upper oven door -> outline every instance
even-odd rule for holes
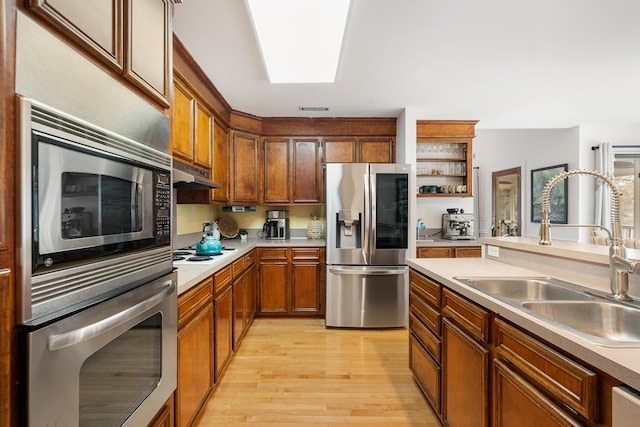
[[[34,210],[36,217],[34,235],[40,256],[61,252],[149,239],[154,237],[153,171],[130,162],[71,142],[52,138],[34,131],[33,136],[36,151],[35,162],[37,178],[34,182]]]

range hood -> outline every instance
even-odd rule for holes
[[[173,163],[173,188],[180,189],[189,189],[194,190],[218,188],[222,188],[222,185],[209,179],[209,174],[182,162],[174,160]]]

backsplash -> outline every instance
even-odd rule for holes
[[[325,212],[323,206],[256,206],[256,212],[222,212],[222,206],[218,205],[178,204],[177,209],[176,229],[178,235],[198,232],[202,232],[202,224],[204,220],[210,219],[214,221],[223,216],[229,215],[234,218],[240,229],[253,230],[261,230],[265,220],[267,210],[287,210],[289,213],[289,224],[291,229],[306,229],[314,214],[321,220],[323,230],[325,230]]]

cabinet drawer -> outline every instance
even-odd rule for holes
[[[440,313],[427,304],[416,294],[412,291],[409,292],[409,299],[410,309],[435,335],[440,336],[441,332],[440,323]]]
[[[486,343],[489,337],[489,331],[490,313],[475,304],[452,292],[445,288],[442,297],[442,304],[443,306],[442,315],[450,318],[460,327],[468,333],[478,339]]]
[[[453,252],[452,248],[446,247],[419,247],[418,250],[418,258],[449,258],[453,257]]]
[[[411,332],[438,363],[441,363],[441,340],[430,331],[419,319],[414,313],[413,308],[412,308],[410,313],[409,322],[409,327]]]
[[[201,282],[197,285],[190,289],[185,293],[179,296],[178,301],[178,319],[179,325],[186,323],[200,308],[207,304],[211,303],[213,286],[212,288],[213,278],[208,278]]]
[[[476,258],[482,256],[482,251],[481,247],[458,247],[454,248],[454,258]]]
[[[593,372],[543,344],[500,319],[495,320],[495,344],[496,352],[523,376],[533,383],[544,393],[554,399],[570,406],[573,410],[592,421],[597,421],[597,375]]]
[[[232,265],[228,265],[221,270],[215,273],[213,277],[214,283],[214,295],[219,293],[226,287],[231,284],[233,276],[232,271]]]
[[[244,256],[244,260],[245,268],[248,268],[256,263],[256,252],[257,251],[253,250],[252,251]]]
[[[241,258],[237,260],[232,263],[232,272],[233,278],[236,278],[240,276],[244,270],[245,266],[245,262],[244,257],[241,257]]]
[[[410,368],[413,373],[425,396],[432,406],[437,414],[441,414],[441,368],[428,354],[412,335],[410,338],[409,361]]]
[[[267,249],[260,249],[260,260],[263,261],[276,261],[274,260],[280,261],[285,260],[283,261],[288,261],[288,257],[287,248],[271,248]]]
[[[295,261],[316,261],[316,262],[320,260],[320,248],[292,248],[292,260]]]
[[[441,285],[428,279],[412,270],[410,270],[410,288],[419,295],[435,308],[440,308],[441,296]]]

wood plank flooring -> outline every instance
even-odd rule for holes
[[[249,425],[258,426],[349,426],[353,425],[382,426],[441,426],[415,383],[408,367],[408,329],[370,330],[325,329],[323,319],[271,319],[257,318],[254,322],[243,342],[196,424],[197,427]]]

